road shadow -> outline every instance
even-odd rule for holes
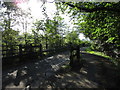
[[[31,85],[34,86],[34,85],[35,83],[37,87],[40,85],[37,84],[36,84],[38,82],[39,82],[39,84],[45,83],[47,81],[46,77],[47,78],[55,74],[54,71],[55,71],[54,69],[58,68],[59,64],[61,64],[61,62],[66,60],[69,55],[68,56],[68,52],[64,52],[66,53],[60,53],[54,56],[44,58],[43,60],[34,60],[37,62],[29,62],[22,65],[7,69],[8,70],[3,71],[2,76],[3,76],[2,79],[2,85],[3,89],[8,88],[22,88],[26,87],[30,85],[31,87]]]
[[[48,59],[36,62],[32,62],[25,65],[19,66],[13,69],[7,70],[9,71],[4,71],[3,78],[3,89],[11,87],[14,88],[19,88],[28,87],[34,90],[36,88],[40,89],[41,88],[45,88],[45,89],[49,88],[53,89],[66,88],[103,88],[115,88],[117,87],[116,82],[117,78],[116,77],[116,71],[115,69],[109,60],[105,60],[107,59],[96,55],[85,53],[81,53],[81,57],[86,60],[83,66],[80,70],[74,71],[69,71],[69,70],[65,72],[54,72],[53,67],[51,65],[53,62],[55,67],[56,63],[60,63],[62,60],[66,59],[66,55],[70,56],[67,54],[59,54],[53,57],[46,58]],[[55,68],[57,68],[56,66]]]
[[[117,68],[112,62],[110,59],[97,55],[86,53],[81,53],[82,57],[87,61],[87,65],[89,65],[89,69],[92,70],[93,70],[95,69],[90,69],[92,66],[93,65],[95,65],[96,69],[96,73],[95,77],[96,75],[96,80],[97,80],[100,86],[100,87],[107,88],[118,88],[119,87],[118,84],[118,77],[119,79],[118,75],[119,77],[118,73]],[[92,74],[91,78],[93,76]]]
[[[7,87],[8,88],[12,86],[12,88],[18,88],[25,87],[31,84],[32,83],[33,83],[40,78],[44,78],[46,70],[50,69],[49,70],[49,72],[53,73],[51,72],[53,72],[52,67],[48,62],[44,60],[45,61],[34,62],[33,64],[29,63],[20,67],[17,67],[13,69],[11,69],[5,72],[3,72],[3,76],[2,79],[3,79],[2,83],[3,83],[2,85],[3,89]]]
[[[80,70],[78,70],[72,71],[74,70],[67,71],[57,72],[56,77],[55,75],[53,81],[49,81],[49,82],[46,86],[48,85],[49,87],[54,88],[77,88],[75,89],[80,88],[99,88],[103,89],[114,88],[119,88],[118,84],[117,86],[117,80],[118,82],[117,78],[118,78],[116,74],[117,74],[116,69],[116,67],[112,64],[110,60],[103,57],[92,54],[86,53],[82,53],[81,57],[86,60],[85,61],[85,62],[83,66]]]

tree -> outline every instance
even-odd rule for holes
[[[78,3],[74,2],[65,2],[59,3],[61,2],[57,3],[59,2],[56,3],[62,5],[70,6],[70,8],[72,8],[73,10],[73,8],[81,12],[90,12],[103,11],[107,11],[118,12],[119,14],[120,11],[119,6],[120,2],[76,2]]]
[[[19,31],[16,31],[11,28],[16,24],[15,20],[16,22],[16,17],[15,19],[14,15],[16,11],[16,9],[14,8],[16,8],[13,3],[8,3],[10,2],[6,3],[8,2],[4,2],[4,7],[1,8],[7,7],[5,8],[7,9],[3,12],[2,13],[1,18],[0,16],[1,22],[0,27],[1,25],[2,39],[2,44],[4,45],[8,45],[6,46],[12,47],[12,45],[17,45],[17,41],[18,43],[17,38],[17,37],[19,33]]]
[[[59,16],[57,16],[53,18],[53,21],[52,19],[40,20],[39,20],[34,23],[34,28],[36,29],[33,30],[34,36],[35,36],[37,41],[39,40],[37,40],[39,35],[40,36],[42,37],[42,40],[40,41],[44,42],[44,40],[46,44],[46,48],[47,50],[49,46],[49,48],[54,48],[62,45],[60,44],[63,42],[62,38],[63,40],[62,36],[63,38],[62,34],[63,36],[62,32],[63,34],[62,29],[63,25],[64,26],[62,21],[63,19]],[[38,32],[44,32],[42,34],[38,34]]]
[[[44,24],[44,20],[37,20],[34,24],[33,22],[33,27],[32,32],[34,36],[34,43],[37,44],[43,43],[44,42],[43,38],[44,40],[43,35],[44,37],[45,28]]]
[[[75,31],[71,31],[73,32],[68,33],[66,36],[65,42],[67,43],[71,43],[75,45],[79,45],[80,41],[79,36],[78,38],[79,34]]]
[[[17,37],[19,32],[11,29],[8,29],[2,32],[2,44],[5,45],[9,45],[7,46],[11,45],[9,46],[13,45],[17,45],[18,41],[17,39],[19,39]]]
[[[75,24],[79,26],[80,26],[80,30],[82,29],[84,34],[92,40],[94,41],[97,48],[98,49],[106,53],[106,54],[119,60],[120,56],[120,37],[119,32],[120,24],[117,22],[120,22],[120,15],[119,17],[120,11],[120,2],[87,2],[80,2],[76,3],[70,2],[64,2],[57,4],[59,8],[60,9],[64,9],[64,11],[67,10],[67,12],[71,14],[72,17],[76,17],[78,19],[78,23]],[[66,7],[62,7],[63,4]]]

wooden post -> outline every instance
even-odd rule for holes
[[[77,46],[76,50],[77,48],[77,54],[76,52],[77,56],[78,63],[80,63],[80,46],[78,44]]]
[[[33,49],[32,44],[30,44],[29,51],[29,53],[33,53]]]
[[[75,69],[80,68],[81,68],[80,55],[80,46],[78,45],[76,46],[71,46],[70,53],[70,65],[72,68],[73,69],[77,68]]]
[[[73,64],[73,48],[71,44],[70,49],[70,65],[72,68]]]
[[[22,57],[22,45],[20,43],[19,48],[19,58],[21,61]]]
[[[27,54],[28,52],[28,57],[27,58],[33,59],[35,57],[35,53],[33,52],[33,48],[31,43],[28,47],[28,51]],[[30,57],[29,58],[29,56],[30,56]]]
[[[14,52],[13,54],[13,47],[14,46],[10,45],[10,51],[9,55],[12,56],[13,56]]]
[[[40,54],[40,58],[42,58],[43,57],[42,52],[42,44],[40,44],[39,50]]]

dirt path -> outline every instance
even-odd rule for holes
[[[82,58],[84,58],[86,62],[84,65],[85,66],[81,68],[81,70],[76,72],[72,71],[58,73],[55,71],[59,70],[59,67],[64,64],[69,62],[69,52],[65,52],[51,57],[49,57],[44,60],[33,63],[29,63],[29,64],[21,66],[22,67],[17,67],[11,70],[5,71],[3,71],[3,88],[42,88],[96,88],[100,87],[103,88],[107,87],[108,88],[115,87],[115,78],[116,74],[114,69],[112,65],[109,61],[104,58],[98,56],[85,53],[82,54]]]

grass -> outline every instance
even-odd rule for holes
[[[84,51],[88,53],[93,54],[104,57],[109,59],[113,59],[112,58],[104,54],[103,52],[95,51],[92,50],[91,47],[87,47],[87,49],[86,47]]]
[[[93,54],[104,57],[105,58],[110,59],[115,66],[119,65],[117,64],[119,63],[115,60],[117,59],[111,58],[111,57],[104,54],[103,52],[93,51],[86,50],[87,53]]]
[[[110,59],[112,58],[106,55],[102,52],[94,51],[85,51],[88,53],[93,54],[104,57]]]

